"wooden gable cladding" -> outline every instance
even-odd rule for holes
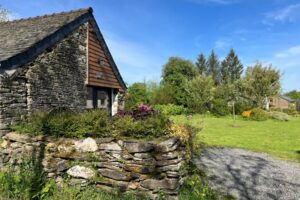
[[[89,23],[88,34],[88,85],[91,86],[114,88],[121,90],[123,90],[121,85],[117,78],[115,73],[99,41],[91,25]],[[103,75],[103,78],[98,78],[99,74]],[[102,60],[100,65],[99,60]]]

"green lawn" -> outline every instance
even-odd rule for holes
[[[260,152],[265,152],[280,158],[293,161],[300,162],[300,117],[291,119],[290,121],[286,122],[271,120],[261,122],[251,121],[247,121],[241,118],[237,119],[235,128],[232,126],[233,122],[232,118],[228,117],[217,118],[211,116],[195,115],[191,118],[188,119],[187,117],[182,115],[183,116],[173,116],[172,118],[175,122],[182,123],[187,123],[196,127],[203,127],[203,130],[198,133],[199,139],[200,140],[209,145],[216,146],[224,146],[242,148]]]

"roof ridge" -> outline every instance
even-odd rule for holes
[[[39,19],[51,16],[55,16],[69,14],[77,12],[84,11],[88,12],[93,13],[93,11],[92,7],[88,7],[86,8],[82,8],[75,10],[65,11],[57,13],[48,14],[32,17],[16,19],[17,20],[6,21],[0,22],[0,24],[4,24],[18,22],[24,21],[31,20]]]

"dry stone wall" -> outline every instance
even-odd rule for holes
[[[42,137],[31,137],[11,132],[5,135],[0,147],[0,169],[4,170],[8,167],[13,168],[18,167],[23,161],[26,155],[30,157],[39,158],[45,172],[48,178],[55,179],[57,184],[61,185],[66,175],[70,177],[69,184],[78,184],[82,186],[92,183],[100,190],[106,190],[110,191],[112,188],[117,187],[124,191],[130,190],[143,193],[149,195],[152,199],[156,198],[160,190],[164,190],[167,196],[171,199],[176,199],[183,175],[180,169],[184,162],[186,153],[178,138],[171,138],[161,142],[141,142],[133,140],[117,140],[113,138],[88,138],[80,140],[66,139],[54,139]]]

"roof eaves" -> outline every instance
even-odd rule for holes
[[[89,12],[84,13],[69,23],[63,26],[58,30],[57,31],[41,40],[21,53],[2,61],[0,61],[0,72],[6,70],[14,69],[19,67],[27,63],[37,56],[45,50],[60,41],[72,32],[82,24],[89,21],[92,17],[92,9],[90,8],[86,10]]]

